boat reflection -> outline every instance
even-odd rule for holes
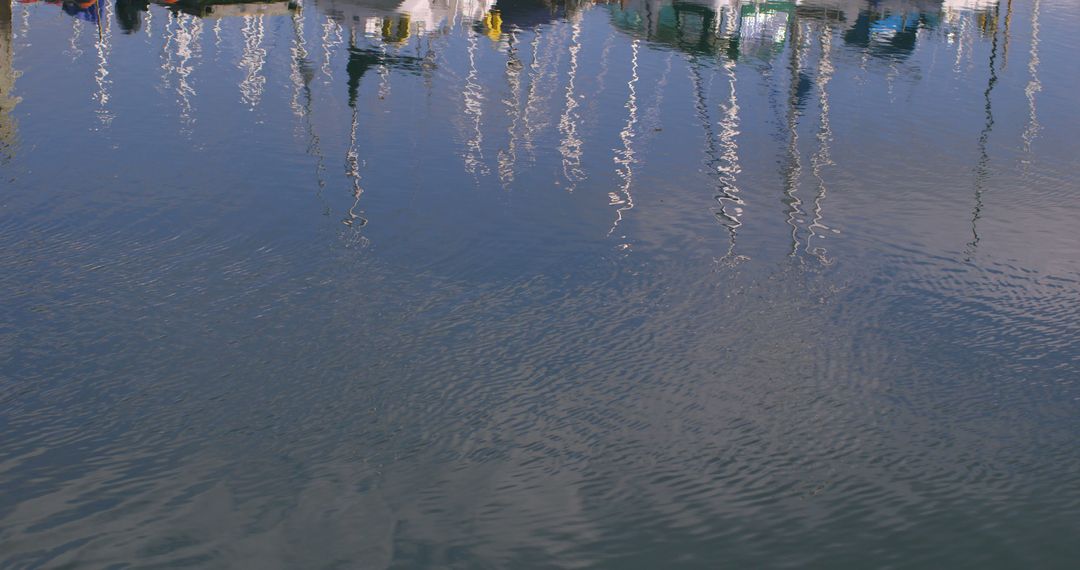
[[[116,0],[115,8],[117,21],[123,34],[132,34],[142,30],[142,25],[143,15],[149,11],[150,4],[149,0]]]
[[[96,23],[102,18],[102,8],[103,2],[98,0],[44,0],[44,3],[59,6],[63,12],[80,20]],[[34,4],[39,2],[39,0],[19,0],[19,4]]]
[[[994,122],[992,91],[1006,57],[1012,1],[1002,7],[996,0],[624,0],[617,3],[535,0],[310,0],[305,15],[300,1],[160,0],[118,0],[113,4],[65,1],[53,3],[77,18],[72,31],[74,49],[82,21],[97,22],[96,110],[104,126],[111,122],[109,9],[125,34],[147,29],[150,15],[167,11],[160,53],[163,91],[174,92],[184,134],[192,134],[200,81],[210,81],[196,69],[234,44],[240,56],[227,61],[238,69],[240,101],[250,110],[269,106],[275,25],[291,19],[288,105],[314,159],[318,189],[328,184],[327,157],[343,156],[350,205],[339,207],[346,225],[359,229],[369,223],[362,210],[365,129],[372,112],[366,103],[391,98],[398,80],[432,93],[451,85],[453,150],[461,168],[477,181],[492,175],[507,191],[547,155],[559,162],[550,184],[565,190],[590,192],[614,210],[605,229],[627,246],[639,223],[628,221],[648,196],[638,185],[649,176],[646,163],[662,125],[661,102],[689,107],[702,146],[694,150],[710,194],[699,198],[721,226],[726,239],[715,259],[729,263],[744,259],[738,241],[770,212],[790,235],[787,254],[829,262],[823,240],[840,230],[827,223],[830,171],[835,166],[831,92],[836,81],[834,59],[854,57],[866,72],[892,80],[918,68],[920,41],[947,46],[958,68],[985,70],[984,119],[973,133],[979,157],[974,167],[975,203],[970,219],[974,251],[990,157],[988,147]],[[748,86],[763,85],[780,163],[769,171],[780,179],[768,195],[745,184]],[[6,7],[0,26],[0,140],[6,150],[15,146],[11,6]],[[1022,138],[1028,151],[1040,128],[1035,105],[1039,89],[1038,8],[1036,0],[1027,75],[1028,120]],[[338,115],[349,136],[337,142],[312,116],[317,106]],[[590,32],[590,17],[612,22],[605,37]],[[690,94],[668,86],[667,76],[690,78]],[[967,65],[989,45],[990,67]],[[653,48],[667,54],[662,70],[650,61]],[[235,17],[223,26],[219,20],[204,32],[201,19]],[[216,55],[203,55],[207,35],[213,38]],[[336,96],[322,98],[323,84]],[[612,145],[598,151],[599,139]]]
[[[863,0],[801,0],[797,1],[751,0],[629,0],[623,2],[607,4],[616,27],[654,43],[675,48],[690,54],[725,56],[735,60],[750,59],[770,60],[781,53],[795,30],[796,23],[816,20],[835,23],[843,28],[842,38],[845,44],[863,49],[870,56],[902,59],[914,51],[920,30],[942,29],[946,34],[957,34],[960,29],[975,29],[988,38],[997,27],[997,0],[889,0],[870,2]],[[975,26],[961,25],[970,22]]]
[[[229,0],[155,0],[155,4],[167,7],[174,11],[188,14],[203,18],[239,17],[285,15],[298,8],[296,1],[284,0],[253,1],[247,0],[237,1]]]
[[[145,0],[115,0],[116,19],[123,33],[132,34],[142,29],[143,14],[148,14],[151,4],[164,7],[175,13],[181,13],[208,19],[228,17],[236,17],[286,15],[300,8],[297,0],[238,1],[224,0]]]
[[[384,41],[398,43],[418,34],[444,33],[460,23],[481,20],[491,7],[491,0],[314,0],[314,5],[325,15],[340,25],[370,37],[378,37]]]

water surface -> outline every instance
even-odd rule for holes
[[[1080,560],[1080,151],[1079,5],[1069,0],[888,0],[543,2],[539,0],[313,0],[240,4],[198,0],[0,4],[0,566],[7,568],[721,568],[725,567],[1066,568]]]

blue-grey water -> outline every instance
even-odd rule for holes
[[[214,0],[1,1],[0,6],[0,568],[1077,568],[1080,559],[1080,4],[1072,0],[632,0],[608,4],[530,0],[317,0],[239,4]]]

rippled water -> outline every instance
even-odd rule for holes
[[[1070,0],[888,0],[543,2],[539,0],[305,0],[301,3],[87,1],[0,4],[0,568],[489,568],[576,567],[1067,568],[1080,561],[1080,147],[1080,5]]]

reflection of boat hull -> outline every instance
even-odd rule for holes
[[[315,5],[320,11],[341,24],[373,35],[383,34],[388,41],[401,41],[414,33],[430,32],[441,29],[461,19],[480,20],[493,4],[493,0],[315,0]],[[387,22],[393,22],[394,31],[390,33],[383,29]]]
[[[204,12],[200,15],[206,18],[240,16],[239,17],[262,15],[285,15],[297,8],[296,4],[286,1],[263,4],[228,4],[212,5],[206,6]]]
[[[177,10],[203,18],[239,17],[288,14],[299,6],[293,1],[284,0],[261,2],[218,0],[181,0],[164,5]]]
[[[845,28],[844,42],[865,48],[869,54],[889,58],[906,56],[913,51],[919,30],[938,27],[961,11],[977,14],[980,29],[992,29],[995,18],[989,11],[998,4],[998,0],[818,0],[622,0],[608,5],[616,28],[654,43],[668,45],[695,55],[724,55],[734,59],[772,59],[784,50],[790,33],[796,31],[795,23],[800,20],[826,20]]]

